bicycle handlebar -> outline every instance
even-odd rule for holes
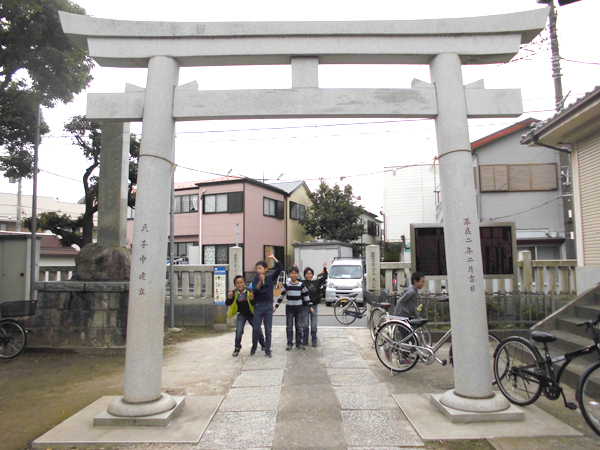
[[[598,318],[594,321],[593,322],[590,320],[578,323],[578,324],[575,325],[578,327],[583,326],[585,325],[589,327],[590,326],[595,326],[600,323],[600,314],[599,312]]]
[[[595,338],[600,338],[600,330],[599,330],[595,328],[600,322],[600,314],[599,312],[598,317],[595,321],[588,320],[577,324],[575,325],[578,327],[586,325],[586,332],[591,329],[593,334]]]

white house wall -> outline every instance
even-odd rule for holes
[[[395,176],[393,168],[386,168],[385,175],[384,202],[385,224],[385,237],[388,242],[401,242],[401,236],[405,235],[407,242],[410,238],[410,223],[429,223],[436,222],[435,185],[435,178],[431,165],[419,165],[395,169]]]

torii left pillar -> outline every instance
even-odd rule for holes
[[[112,402],[108,408],[108,414],[124,417],[141,417],[159,414],[175,409],[178,404],[174,398],[162,392],[162,365],[165,291],[165,256],[167,252],[167,237],[169,233],[169,217],[164,212],[169,210],[171,177],[174,169],[174,148],[175,122],[172,116],[174,90],[178,83],[179,63],[173,58],[165,56],[155,56],[150,59],[142,120],[143,126],[140,152],[133,239],[127,333],[124,395]]]

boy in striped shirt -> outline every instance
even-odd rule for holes
[[[287,296],[286,307],[286,323],[287,345],[286,350],[290,351],[293,347],[293,339],[294,335],[293,330],[294,324],[296,329],[295,337],[296,337],[296,348],[303,350],[306,348],[302,345],[303,339],[303,326],[302,317],[303,305],[307,305],[311,307],[311,312],[314,313],[313,306],[307,289],[302,282],[298,281],[299,272],[296,267],[292,267],[289,271],[290,280],[285,282],[283,285],[281,294],[274,307],[274,312],[278,308],[285,297]]]

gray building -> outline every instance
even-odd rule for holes
[[[530,118],[512,125],[472,143],[472,148],[479,220],[486,222],[515,222],[516,227],[518,251],[531,250],[532,259],[542,260],[565,259],[564,245],[565,239],[563,220],[563,199],[561,195],[560,176],[560,165],[558,152],[540,148],[530,148],[520,144],[521,135],[529,130],[538,121]]]
[[[577,293],[582,293],[600,282],[600,182],[600,86],[596,88],[549,119],[541,123],[523,138],[523,143],[532,146],[531,151],[543,151],[553,154],[557,151],[539,146],[571,148],[572,168],[573,215],[575,221],[577,258]]]

